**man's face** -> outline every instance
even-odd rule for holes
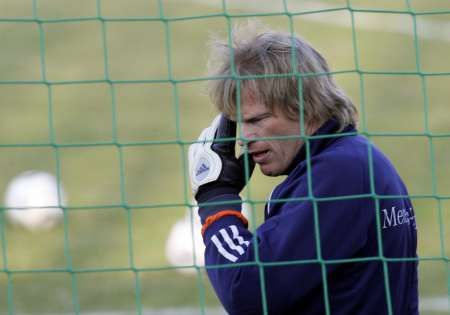
[[[277,176],[283,173],[289,166],[303,144],[303,140],[297,139],[258,140],[254,138],[300,135],[300,126],[298,121],[289,119],[284,113],[279,110],[272,111],[269,109],[255,97],[253,93],[244,89],[242,96],[243,101],[241,106],[242,120],[241,126],[242,136],[248,139],[248,151],[255,163],[259,164],[262,173],[268,176]]]

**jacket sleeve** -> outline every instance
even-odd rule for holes
[[[279,214],[268,219],[253,234],[247,230],[239,219],[234,217],[225,217],[211,225],[206,231],[204,238],[206,247],[205,258],[209,278],[219,298],[227,311],[231,314],[263,314],[263,305],[265,300],[268,313],[278,314],[290,308],[323,284],[323,268],[330,274],[338,264],[320,264],[326,260],[352,257],[366,243],[368,226],[374,218],[374,208],[370,200],[362,195],[367,187],[363,166],[345,159],[334,158],[333,160],[321,159],[312,161],[310,186],[306,176],[284,182],[281,188],[286,193],[276,196],[278,200],[270,200],[271,205],[280,204]],[[312,187],[311,193],[307,187]]]

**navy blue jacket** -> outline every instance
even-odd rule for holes
[[[319,129],[314,136],[318,136],[302,147],[289,169],[287,178],[274,189],[266,205],[265,222],[252,234],[236,216],[226,216],[213,223],[203,235],[206,248],[205,259],[209,278],[221,302],[230,314],[269,314],[325,314],[327,306],[331,314],[388,314],[390,307],[394,315],[418,314],[417,239],[414,212],[405,186],[390,161],[364,137],[357,135],[354,127],[347,127],[344,131],[347,135],[336,134],[337,123],[331,119]],[[219,210],[240,207],[228,204],[215,207],[211,212],[201,210],[202,219]],[[210,201],[239,199],[234,195],[221,195]],[[320,136],[335,134],[331,137]]]

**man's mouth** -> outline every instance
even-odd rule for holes
[[[256,151],[251,153],[253,159],[255,163],[260,163],[264,162],[267,157],[269,153],[269,150],[263,150],[259,151]]]

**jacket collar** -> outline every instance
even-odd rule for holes
[[[339,127],[339,123],[333,118],[327,121],[320,126],[312,136],[313,138],[308,139],[301,147],[296,155],[290,165],[282,175],[288,175],[302,162],[306,160],[306,148],[309,144],[309,156],[311,157],[316,155],[322,151],[326,147],[340,137],[332,136],[328,137],[325,135],[332,135],[344,133],[349,133],[356,132],[355,126],[351,125],[346,126],[342,131],[338,132]]]

